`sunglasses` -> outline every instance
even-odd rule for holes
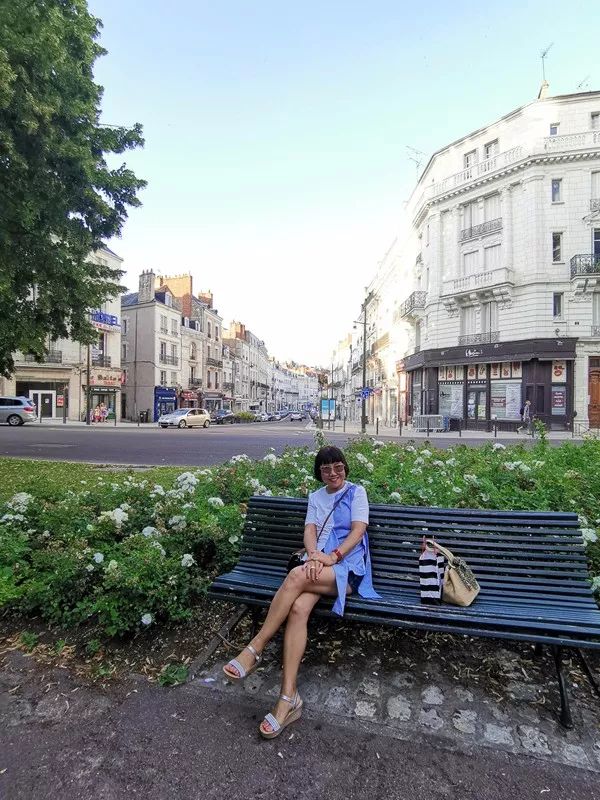
[[[320,470],[322,474],[333,474],[335,473],[340,474],[345,472],[345,465],[342,463],[335,463],[337,464],[325,465],[321,465]]]

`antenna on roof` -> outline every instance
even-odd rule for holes
[[[589,82],[590,75],[588,75],[577,85],[576,89],[581,89],[584,87],[589,85],[588,80]]]
[[[418,176],[419,171],[425,157],[425,153],[417,149],[410,146],[406,146],[406,148],[409,152],[408,158],[414,162],[416,166],[417,176]]]
[[[550,50],[554,43],[552,42],[546,49],[541,52],[542,67],[543,79],[544,83],[546,81],[545,68],[545,60],[549,51]]]

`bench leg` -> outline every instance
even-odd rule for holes
[[[600,687],[597,682],[595,677],[585,657],[582,652],[580,648],[575,648],[575,651],[581,666],[583,670],[586,674],[589,681],[592,686],[594,691],[599,698],[600,696]]]
[[[569,701],[565,677],[562,668],[562,661],[563,649],[561,646],[553,645],[552,648],[557,674],[561,703],[560,722],[563,727],[570,730],[574,727],[570,709]]]
[[[252,620],[251,636],[252,640],[256,635],[258,630],[260,618],[261,610],[260,606],[253,606],[251,612],[251,622]]]
[[[536,642],[534,648],[534,655],[536,658],[540,658],[543,654],[543,646],[540,642]]]

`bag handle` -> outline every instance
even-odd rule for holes
[[[452,565],[456,559],[453,553],[448,549],[439,544],[435,540],[429,539],[424,539],[425,543],[433,549],[439,551],[445,556],[449,563],[449,565]]]

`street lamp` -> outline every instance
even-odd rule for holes
[[[366,355],[367,347],[366,343],[367,323],[367,310],[369,302],[373,299],[374,294],[371,290],[366,297],[361,307],[363,319],[360,321],[353,321],[357,324],[362,324],[363,328],[363,343],[362,366],[362,380],[361,403],[361,433],[366,434]]]

